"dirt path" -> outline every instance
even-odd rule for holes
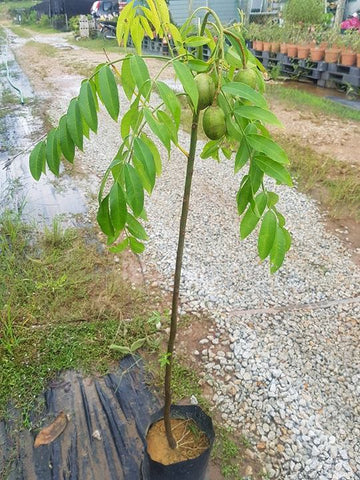
[[[296,140],[310,147],[318,153],[329,155],[338,160],[354,165],[360,166],[360,153],[359,149],[360,141],[360,124],[349,120],[330,117],[324,114],[307,111],[303,111],[286,106],[283,104],[272,101],[272,109],[284,125],[286,132],[290,139]]]

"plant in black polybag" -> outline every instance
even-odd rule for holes
[[[119,122],[121,135],[118,152],[109,164],[99,187],[97,221],[107,240],[111,252],[119,253],[129,248],[138,255],[143,252],[147,235],[144,225],[146,214],[144,206],[145,194],[151,195],[162,169],[162,161],[159,149],[160,143],[169,154],[176,148],[187,163],[178,238],[171,310],[171,323],[167,349],[162,358],[166,368],[164,383],[164,408],[148,432],[147,459],[144,464],[144,478],[162,479],[157,468],[170,458],[180,476],[171,473],[171,478],[204,478],[209,451],[213,440],[211,421],[198,407],[188,407],[181,411],[171,404],[171,378],[178,319],[179,293],[183,255],[193,173],[195,162],[200,111],[204,111],[203,120],[204,131],[209,138],[200,155],[202,159],[213,158],[220,162],[220,154],[233,161],[235,173],[244,171],[235,200],[240,218],[240,236],[243,240],[258,227],[258,253],[262,261],[268,258],[271,272],[279,269],[291,244],[291,237],[285,226],[285,219],[277,207],[279,195],[268,190],[263,178],[270,176],[279,184],[293,185],[287,169],[288,159],[281,147],[272,140],[266,124],[280,125],[279,121],[269,109],[264,96],[263,68],[246,47],[239,24],[224,28],[214,11],[206,7],[197,8],[180,29],[172,24],[165,0],[147,0],[144,5],[135,6],[133,0],[122,9],[117,26],[118,45],[126,45],[130,34],[137,52],[123,55],[118,60],[99,65],[91,77],[82,82],[78,96],[70,101],[67,112],[61,118],[58,126],[50,131],[45,139],[36,145],[30,156],[30,170],[36,181],[48,169],[58,176],[61,159],[74,162],[76,148],[83,150],[83,136],[89,137],[90,130],[97,133],[99,102],[103,104],[115,122]],[[141,46],[145,35],[154,38],[158,36],[168,43],[169,57],[158,57],[164,64],[152,79],[145,60],[152,55],[142,55]],[[192,115],[189,146],[180,144],[178,135],[181,117],[181,107],[179,96],[187,96]],[[164,82],[159,79],[162,72],[171,67],[181,83],[184,92],[176,93]],[[117,80],[131,105],[121,115]],[[185,473],[196,457],[202,462],[206,458],[202,473]],[[155,430],[162,440],[155,440],[164,454],[158,457],[150,443]],[[202,57],[205,44],[211,52],[207,61]],[[155,478],[148,461],[150,456],[156,471]],[[197,17],[203,18],[200,24],[194,21]]]

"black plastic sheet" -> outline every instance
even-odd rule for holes
[[[16,431],[13,427],[11,420],[13,413],[9,413],[9,419],[0,423],[0,479],[12,480],[140,480],[141,463],[143,458],[145,433],[151,416],[159,410],[160,404],[158,397],[149,389],[141,358],[128,356],[121,361],[117,372],[98,378],[85,378],[77,372],[65,372],[59,381],[53,383],[44,394],[46,410],[41,413],[41,428],[50,424],[61,410],[69,416],[68,425],[62,434],[50,444],[34,448],[34,440],[38,431]],[[37,420],[40,414],[33,412],[32,420]]]

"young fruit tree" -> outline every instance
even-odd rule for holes
[[[127,45],[130,35],[136,50],[125,54],[119,59],[99,65],[91,77],[82,81],[78,96],[70,101],[67,112],[61,118],[57,127],[50,130],[45,139],[37,144],[30,155],[30,170],[36,181],[48,169],[57,176],[62,159],[73,164],[76,148],[83,150],[83,136],[89,138],[89,131],[97,132],[99,103],[103,104],[112,119],[120,124],[121,140],[117,154],[110,162],[99,187],[97,221],[107,240],[111,252],[118,253],[128,248],[137,254],[142,253],[147,235],[143,225],[146,215],[144,205],[145,194],[151,195],[162,167],[159,145],[163,145],[170,156],[172,150],[178,149],[187,161],[187,166],[179,231],[172,299],[171,323],[166,358],[164,419],[168,443],[173,448],[177,447],[170,426],[171,375],[177,326],[180,278],[199,123],[201,116],[204,133],[209,138],[200,155],[202,159],[213,158],[219,162],[221,154],[229,161],[234,161],[234,172],[244,171],[235,200],[240,218],[240,238],[245,239],[259,224],[258,253],[261,260],[269,259],[271,273],[275,272],[282,264],[291,241],[284,217],[277,209],[278,195],[268,190],[264,182],[264,176],[272,177],[278,184],[293,185],[287,169],[288,159],[282,148],[272,140],[266,124],[280,125],[279,121],[269,109],[264,96],[263,67],[246,47],[239,24],[224,28],[215,12],[206,7],[199,7],[180,28],[172,24],[165,0],[147,0],[141,5],[135,5],[133,0],[123,8],[117,23],[117,38],[119,45]],[[154,57],[163,61],[163,66],[154,78],[150,78],[149,71],[145,60],[154,56],[141,53],[144,36],[164,38],[168,45],[169,57]],[[185,97],[192,114],[191,131],[189,146],[180,145],[178,139],[182,107],[179,97]],[[171,66],[184,91],[176,94],[165,82],[159,80],[160,73]],[[128,110],[120,112],[118,88],[122,88],[130,103]],[[204,45],[210,53],[208,59],[203,58]]]

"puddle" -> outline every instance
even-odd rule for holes
[[[84,195],[75,185],[72,179],[66,175],[62,175],[59,179],[51,174],[43,177],[37,183],[31,176],[28,165],[29,154],[33,145],[43,132],[41,121],[32,115],[34,96],[30,83],[17,64],[11,50],[6,51],[11,78],[16,87],[20,88],[25,99],[24,105],[21,105],[18,92],[11,87],[6,78],[5,53],[6,49],[2,48],[0,60],[0,89],[2,101],[0,111],[0,213],[7,209],[21,209],[26,219],[35,221],[39,223],[50,223],[54,217],[61,216],[67,224],[76,224],[76,215],[86,213],[87,209]]]

